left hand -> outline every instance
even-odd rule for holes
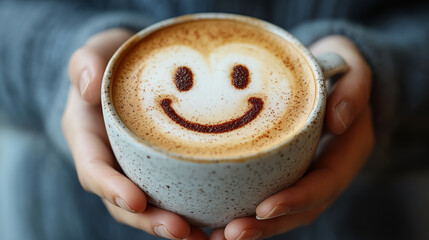
[[[295,185],[276,194],[263,201],[256,209],[256,217],[249,217],[236,219],[229,223],[225,229],[217,229],[211,234],[210,239],[261,239],[289,231],[295,228],[309,224],[315,220],[326,208],[330,206],[347,187],[366,161],[373,147],[374,139],[371,113],[369,101],[372,77],[372,72],[357,48],[349,39],[339,36],[328,36],[318,41],[309,48],[316,55],[325,52],[335,52],[344,58],[350,67],[349,71],[334,85],[328,99],[325,120],[325,125],[329,132],[323,135],[316,159],[304,177],[299,180]]]
[[[147,204],[147,198],[142,190],[122,173],[110,147],[102,116],[100,92],[103,73],[109,60],[119,46],[133,34],[126,29],[114,28],[93,35],[86,43],[73,54],[69,64],[69,73],[71,84],[66,108],[63,117],[63,131],[73,156],[79,181],[84,189],[99,196],[114,219],[119,222],[144,231],[150,234],[171,239],[206,239],[205,233],[199,229],[191,226],[181,217],[171,212]]]

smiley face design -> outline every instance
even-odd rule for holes
[[[171,106],[172,101],[168,98],[162,99],[160,103],[165,113],[174,121],[181,126],[193,131],[205,133],[219,133],[232,131],[245,125],[253,120],[261,111],[263,107],[263,99],[256,97],[251,97],[248,101],[252,106],[243,116],[226,122],[213,125],[207,124],[206,125],[197,123],[191,122],[181,117]],[[188,91],[192,88],[193,82],[193,74],[191,70],[185,66],[180,66],[177,70],[174,76],[176,86],[179,91]],[[232,85],[237,89],[245,89],[250,82],[248,69],[242,65],[235,65],[230,75]]]
[[[256,135],[260,135],[274,126],[287,113],[290,96],[290,90],[292,83],[286,79],[293,78],[289,69],[285,68],[280,58],[261,47],[243,43],[228,43],[206,52],[202,52],[189,46],[171,46],[158,51],[150,56],[151,61],[147,61],[139,75],[141,83],[139,88],[141,89],[140,96],[147,115],[162,129],[170,135],[188,140],[206,142],[219,142],[221,138],[226,137],[230,140],[238,141]]]

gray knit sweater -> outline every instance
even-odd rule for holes
[[[429,234],[424,225],[429,222],[429,194],[425,193],[429,187],[429,109],[429,5],[423,1],[409,0],[399,4],[386,0],[343,1],[339,0],[209,0],[205,1],[191,0],[82,0],[58,1],[0,1],[0,239],[120,239],[151,238],[142,232],[116,223],[109,215],[100,201],[96,197],[81,190],[72,163],[71,156],[62,134],[60,125],[69,86],[67,66],[71,54],[93,34],[112,27],[125,27],[135,31],[163,19],[193,12],[228,12],[254,16],[276,24],[291,32],[307,45],[326,35],[336,34],[345,35],[355,42],[372,68],[374,80],[371,98],[376,129],[377,147],[365,174],[361,174],[346,193],[312,225],[299,229],[277,239],[305,239],[429,239]]]

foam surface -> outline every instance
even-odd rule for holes
[[[275,35],[247,24],[239,24],[233,21],[221,20],[208,20],[181,24],[157,31],[139,42],[124,56],[115,71],[112,87],[113,102],[121,119],[130,130],[145,141],[166,150],[185,155],[205,157],[234,157],[270,148],[287,138],[300,129],[308,116],[314,103],[315,83],[311,70],[298,51],[289,43]],[[256,116],[244,125],[226,132],[216,133],[198,132],[178,123],[167,114],[161,103],[165,99],[171,100],[170,107],[183,119],[199,125],[215,126],[242,117],[253,107],[248,99],[257,98],[262,100],[263,106]],[[180,90],[174,77],[180,67],[185,67],[192,72],[192,85]],[[236,65],[242,66],[248,70],[248,83],[239,88],[234,85],[232,72]]]

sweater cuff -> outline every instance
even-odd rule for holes
[[[395,124],[394,120],[398,104],[398,89],[399,81],[395,71],[392,53],[390,46],[384,37],[362,26],[343,20],[325,20],[305,23],[298,26],[291,31],[304,45],[309,46],[317,40],[329,35],[342,35],[354,42],[371,68],[373,74],[373,78],[370,103],[372,108],[377,144],[381,146],[387,146]]]

